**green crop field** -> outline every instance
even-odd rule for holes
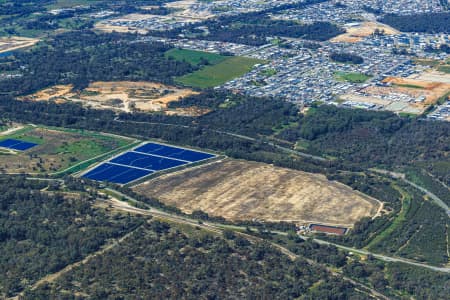
[[[207,88],[217,86],[235,78],[243,75],[250,71],[254,65],[265,62],[257,59],[243,57],[231,57],[213,66],[207,66],[193,73],[179,77],[175,80],[179,83],[188,86],[202,88]]]
[[[165,57],[170,57],[176,60],[181,61],[185,61],[193,65],[197,65],[200,64],[202,59],[206,59],[209,63],[213,65],[223,61],[228,58],[222,55],[200,51],[189,50],[183,49],[176,48],[169,50],[165,53]]]
[[[352,73],[340,72],[336,72],[335,74],[335,78],[338,80],[342,81],[346,81],[354,83],[363,83],[368,80],[371,76],[360,73]]]

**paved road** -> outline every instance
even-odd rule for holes
[[[365,250],[357,249],[345,246],[318,239],[313,239],[313,241],[319,244],[326,245],[331,245],[335,246],[340,249],[355,253],[366,255],[370,255],[380,260],[387,262],[403,263],[414,266],[426,268],[431,270],[436,271],[442,272],[450,274],[450,268],[444,267],[438,267],[412,261],[407,259],[395,257],[385,256],[387,255],[376,254]],[[306,239],[308,237],[302,237]]]
[[[291,154],[295,154],[303,157],[319,161],[329,161],[326,158],[309,154],[281,146],[274,143],[266,141],[252,137],[225,131],[207,128],[201,128],[216,133],[217,133],[226,135],[246,140],[258,142],[262,142],[266,144],[274,147],[278,149]],[[122,123],[128,122],[129,123],[139,124],[158,125],[170,127],[193,128],[193,126],[184,125],[178,124],[165,123],[151,122],[145,122],[126,120],[127,121],[122,120],[118,117],[114,117],[114,121]]]
[[[407,179],[405,174],[386,170],[376,169],[370,169],[373,171],[377,173],[379,173],[391,176],[392,178],[399,179],[408,184],[420,190],[434,201],[434,203],[445,210],[449,218],[450,218],[450,209],[448,205],[437,196],[428,190]]]
[[[386,262],[393,262],[404,263],[410,265],[426,268],[432,270],[446,273],[450,273],[450,268],[442,267],[438,267],[430,265],[417,262],[403,258],[386,256],[386,255],[377,254],[364,250],[344,246],[323,240],[319,239],[313,239],[313,241],[319,244],[328,245],[332,245],[343,250],[355,253],[359,253],[365,255],[370,255],[377,259],[382,260]],[[188,224],[195,225],[199,221],[179,216],[156,209],[152,208],[148,210],[143,210],[135,208],[131,206],[127,205],[128,209],[130,209],[136,212],[147,212],[159,215],[160,216],[169,218],[173,220],[178,220]],[[115,193],[123,198],[128,199],[134,202],[139,203],[139,201],[120,192],[112,189],[106,188],[111,192]],[[221,224],[210,222],[204,222],[203,224],[211,228],[215,228],[221,230]],[[286,233],[282,232],[274,231],[278,234],[286,235]],[[305,236],[299,236],[304,239],[309,239],[309,237]],[[242,230],[245,230],[244,226],[239,228]],[[235,226],[236,230],[240,226]],[[282,246],[276,244],[278,248]],[[288,251],[290,250],[283,248]]]
[[[140,209],[132,206],[125,202],[115,199],[108,202],[114,208],[127,212],[138,214],[155,216],[164,218],[177,223],[200,227],[211,232],[222,234],[224,229],[211,222],[202,222],[200,223],[196,220],[164,212],[160,210],[152,208],[148,209]],[[319,265],[326,268],[329,272],[335,276],[339,276],[350,283],[363,289],[377,299],[390,299],[374,289],[355,281],[352,279],[339,273],[328,267],[306,258],[302,256],[310,265]],[[278,244],[238,231],[235,233],[245,237],[251,241],[256,242],[260,242],[265,241],[270,243],[275,248],[288,257],[293,260],[300,257],[286,248]],[[120,196],[135,202],[139,202],[137,200],[118,191],[107,188],[110,192],[115,193]]]

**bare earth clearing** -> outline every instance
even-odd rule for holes
[[[359,25],[345,28],[347,32],[336,37],[330,40],[333,42],[343,42],[356,43],[362,41],[364,37],[370,36],[374,33],[376,29],[384,31],[384,34],[390,35],[399,33],[400,32],[387,25],[375,22],[364,22]]]
[[[441,72],[434,70],[427,72],[420,73],[422,74],[413,75],[409,78],[428,82],[434,82],[445,83],[450,85],[450,74]]]
[[[47,101],[51,100],[57,103],[70,101],[79,102],[86,106],[101,109],[109,109],[126,112],[139,111],[148,112],[163,111],[168,114],[185,115],[200,115],[208,112],[194,108],[188,109],[183,109],[169,110],[167,105],[171,102],[178,101],[183,98],[197,93],[190,89],[173,87],[151,82],[136,82],[122,81],[120,82],[96,82],[92,83],[85,89],[80,92],[72,92],[72,85],[58,85],[40,91],[34,94],[23,97],[24,100]]]
[[[21,37],[9,37],[7,38],[0,38],[0,53],[5,52],[11,51],[23,48],[32,46],[38,42],[40,40],[36,39]]]
[[[211,17],[211,15],[199,15],[198,11],[192,12],[191,10],[181,8],[168,15],[160,15],[144,14],[134,13],[107,20],[103,20],[95,24],[94,28],[101,31],[110,33],[114,31],[119,32],[123,32],[143,34],[147,34],[152,27],[151,25],[147,26],[136,26],[134,22],[144,22],[156,24],[160,24],[178,22],[193,23],[200,22]],[[173,8],[178,8],[177,6],[171,6]]]
[[[383,82],[391,85],[389,86],[370,86],[363,89],[357,94],[349,94],[341,95],[340,99],[347,100],[358,102],[369,103],[383,106],[384,109],[399,113],[406,113],[419,114],[424,112],[429,106],[434,104],[442,97],[450,91],[450,74],[446,74],[434,71],[430,72],[423,72],[409,78],[391,77],[386,78]]]
[[[151,18],[152,15],[140,14],[128,14],[130,15],[120,16],[122,17],[107,20],[101,21],[95,24],[94,28],[101,31],[110,33],[111,32],[116,31],[114,32],[128,33],[126,32],[133,33],[145,34],[149,32],[145,29],[139,28],[134,28],[127,26],[112,25],[110,22],[120,22],[139,21],[143,21]]]
[[[380,202],[363,194],[356,192],[349,187],[339,183],[327,180],[325,176],[282,168],[266,164],[226,159],[226,160],[161,176],[139,185],[133,189],[139,193],[157,198],[167,204],[177,206],[185,212],[190,213],[195,210],[202,210],[214,216],[221,216],[233,220],[250,220],[254,219],[270,221],[290,221],[298,223],[305,223],[314,222],[333,225],[351,226],[362,217],[375,215],[381,206]]]

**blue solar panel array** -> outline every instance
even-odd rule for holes
[[[98,166],[84,174],[83,177],[94,180],[101,181],[106,181],[121,184],[126,184],[151,174],[155,172],[172,168],[196,162],[215,157],[215,155],[207,153],[190,150],[156,143],[148,143],[138,147],[131,151],[126,152]]]
[[[173,158],[187,161],[192,162],[200,161],[205,159],[214,157],[214,155],[202,152],[200,152],[179,148],[164,145],[153,143],[149,143],[135,149],[136,152],[139,152]]]
[[[16,150],[23,151],[25,151],[34,147],[38,145],[39,144],[28,142],[12,139],[5,139],[7,140],[0,141],[0,147]]]
[[[85,174],[83,177],[99,181],[107,181],[116,183],[121,184],[125,184],[135,180],[153,173],[152,171],[132,168],[129,167],[116,165],[108,163],[103,163],[94,169]]]
[[[143,154],[135,152],[127,152],[111,160],[112,163],[140,168],[147,169],[155,171],[158,171],[171,168],[182,165],[188,163],[180,160],[175,160],[167,158],[156,156]]]

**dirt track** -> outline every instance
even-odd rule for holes
[[[317,222],[336,225],[351,226],[362,217],[375,215],[380,205],[378,201],[367,196],[357,193],[347,186],[327,180],[325,176],[276,167],[265,164],[232,160],[226,161],[159,177],[137,186],[135,190],[140,193],[157,198],[170,205],[174,205],[188,213],[200,209],[214,216],[221,216],[234,220],[247,220],[256,219],[270,221],[291,221],[300,223]]]

